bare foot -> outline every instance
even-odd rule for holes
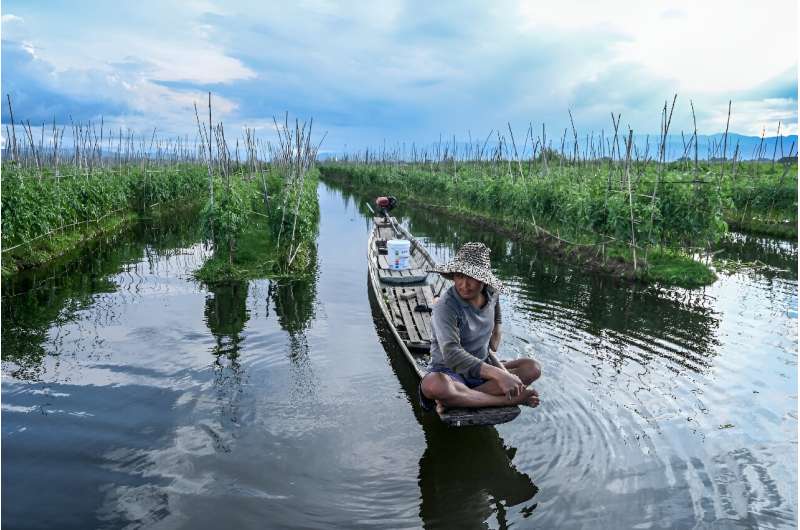
[[[538,406],[540,402],[539,396],[537,391],[533,389],[525,389],[521,394],[513,399],[513,402],[516,404],[529,406],[533,408]]]

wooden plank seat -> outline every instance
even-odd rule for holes
[[[389,284],[406,284],[421,283],[426,281],[428,276],[427,270],[420,268],[412,268],[401,270],[395,270],[391,269],[386,255],[378,254],[375,256],[378,266],[378,274],[380,281]]]
[[[379,278],[382,283],[397,285],[417,284],[425,282],[427,278],[427,272],[419,269],[410,269],[406,271],[380,271],[378,274]]]
[[[407,347],[417,350],[429,350],[431,333],[430,314],[418,288],[397,286],[388,288],[389,292],[387,297],[392,311],[392,319],[395,326],[401,333],[401,338]]]

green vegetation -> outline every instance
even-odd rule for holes
[[[691,259],[686,253],[692,245],[703,246],[714,243],[725,233],[726,227],[722,215],[722,202],[710,186],[679,185],[665,186],[657,168],[647,167],[629,175],[632,188],[637,193],[628,193],[628,180],[607,170],[593,171],[575,165],[551,169],[547,175],[521,175],[505,172],[494,172],[491,164],[461,163],[456,172],[427,168],[421,165],[377,166],[332,164],[320,167],[323,177],[344,182],[358,189],[394,194],[466,219],[510,231],[510,235],[540,242],[564,258],[626,278],[691,286],[707,284],[716,279],[708,267]]]
[[[566,259],[625,278],[690,287],[712,283],[716,276],[707,266],[691,258],[697,250],[712,249],[729,230],[726,221],[736,212],[751,212],[750,225],[761,219],[789,219],[783,224],[771,223],[769,227],[796,227],[797,175],[786,166],[748,163],[725,175],[720,165],[704,163],[695,167],[677,163],[669,164],[599,161],[571,163],[553,152],[524,164],[513,161],[453,161],[418,163],[330,163],[321,167],[322,177],[344,183],[366,193],[390,193],[462,218],[508,231],[514,236],[539,242]]]
[[[247,164],[233,163],[229,157],[223,156],[214,163],[209,160],[208,173],[211,179],[213,165],[220,169],[218,175],[211,180],[210,187],[214,190],[203,209],[202,218],[205,235],[213,244],[214,254],[196,274],[197,278],[209,284],[267,277],[276,278],[289,278],[303,276],[315,268],[310,266],[316,261],[316,238],[319,220],[317,192],[318,172],[312,165],[316,157],[316,149],[310,145],[310,125],[296,123],[293,131],[286,121],[278,130],[279,144],[277,151],[270,148],[273,156],[270,165],[262,164],[257,157],[258,146],[251,131],[246,131]],[[213,130],[221,153],[229,153],[221,125]],[[201,128],[201,136],[205,136],[205,130]]]
[[[691,287],[712,284],[716,279],[716,274],[705,265],[681,253],[665,250],[660,250],[650,254],[648,258],[648,266],[643,276],[646,281],[659,282],[684,287]]]
[[[102,234],[117,231],[154,207],[185,205],[185,201],[201,196],[206,189],[202,167],[189,164],[150,166],[134,165],[96,168],[92,171],[72,165],[63,165],[55,169],[36,169],[11,162],[3,164],[2,173],[2,273],[4,277],[23,269],[38,266],[66,253]]]
[[[773,235],[797,237],[797,164],[741,163],[737,165],[703,162],[696,165],[679,162],[664,164],[626,160],[571,161],[551,151],[524,163],[514,160],[446,160],[411,163],[369,160],[328,163],[320,168],[323,178],[342,183],[366,193],[381,194],[389,193],[461,218],[507,232],[514,237],[536,241],[565,259],[624,278],[689,287],[710,284],[716,277],[708,266],[691,258],[697,252],[713,249],[729,229],[729,221],[736,229],[753,229]]]
[[[722,192],[731,199],[734,208],[726,212],[726,219],[731,229],[744,232],[791,239],[798,238],[797,197],[797,160],[777,164],[753,162],[743,163],[740,172],[724,179],[722,185]]]
[[[763,142],[758,146],[757,162],[741,162],[740,144],[729,145],[727,128],[721,142],[710,145],[707,160],[699,160],[697,129],[688,139],[681,133],[685,148],[681,159],[667,162],[667,142],[677,95],[669,106],[666,101],[662,109],[660,137],[652,157],[648,136],[643,149],[634,142],[634,131],[620,131],[620,116],[612,115],[613,137],[591,134],[580,140],[570,112],[571,134],[565,128],[558,151],[542,126],[541,135],[536,134],[531,123],[520,145],[508,123],[509,140],[497,130],[497,146],[489,146],[493,131],[484,140],[459,145],[455,140],[420,149],[412,144],[409,158],[404,147],[352,154],[319,168],[323,177],[366,193],[395,195],[470,221],[504,231],[515,238],[532,240],[562,258],[627,279],[691,287],[708,284],[716,278],[711,268],[693,258],[711,251],[729,231],[728,221],[742,228],[797,235],[797,164],[792,143],[788,155],[775,160],[777,145],[771,161],[763,161]]]
[[[199,141],[157,139],[154,130],[148,144],[147,137],[136,138],[132,132],[104,135],[103,123],[72,124],[72,147],[65,149],[62,142],[65,129],[54,126],[45,145],[45,126],[35,135],[27,122],[19,136],[12,120],[2,170],[2,271],[4,279],[23,269],[40,266],[105,233],[114,233],[134,220],[167,209],[173,210],[204,202],[200,217],[204,237],[212,244],[213,256],[196,275],[207,283],[270,276],[290,277],[306,273],[315,259],[315,240],[319,218],[316,188],[318,173],[312,168],[319,145],[311,146],[311,123],[289,127],[288,115],[280,128],[275,122],[278,146],[256,140],[254,130],[245,130],[245,161],[240,161],[238,139],[232,155],[221,124],[214,125],[211,120],[211,97],[209,93],[208,122],[203,124],[195,107]]]
[[[268,277],[273,278],[302,276],[312,270],[316,259],[316,240],[319,218],[319,209],[316,192],[317,171],[313,169],[306,174],[302,186],[292,186],[274,170],[266,179],[268,190],[268,207],[265,215],[263,188],[259,182],[239,174],[232,176],[230,188],[216,186],[214,207],[209,200],[202,213],[204,231],[208,238],[214,241],[215,253],[195,274],[198,279],[207,283],[226,282]]]

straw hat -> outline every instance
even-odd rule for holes
[[[454,273],[460,273],[487,284],[495,290],[499,292],[504,292],[504,287],[501,281],[492,273],[489,256],[491,251],[487,246],[479,242],[467,242],[458,251],[454,259],[446,264],[436,267],[432,271],[440,274],[451,280]]]

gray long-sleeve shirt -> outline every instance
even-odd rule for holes
[[[483,290],[487,302],[480,308],[476,308],[459,296],[454,286],[450,286],[432,308],[431,364],[445,366],[462,375],[479,379],[481,364],[487,360],[490,339],[495,325],[501,323],[499,300],[499,294],[487,286]]]

